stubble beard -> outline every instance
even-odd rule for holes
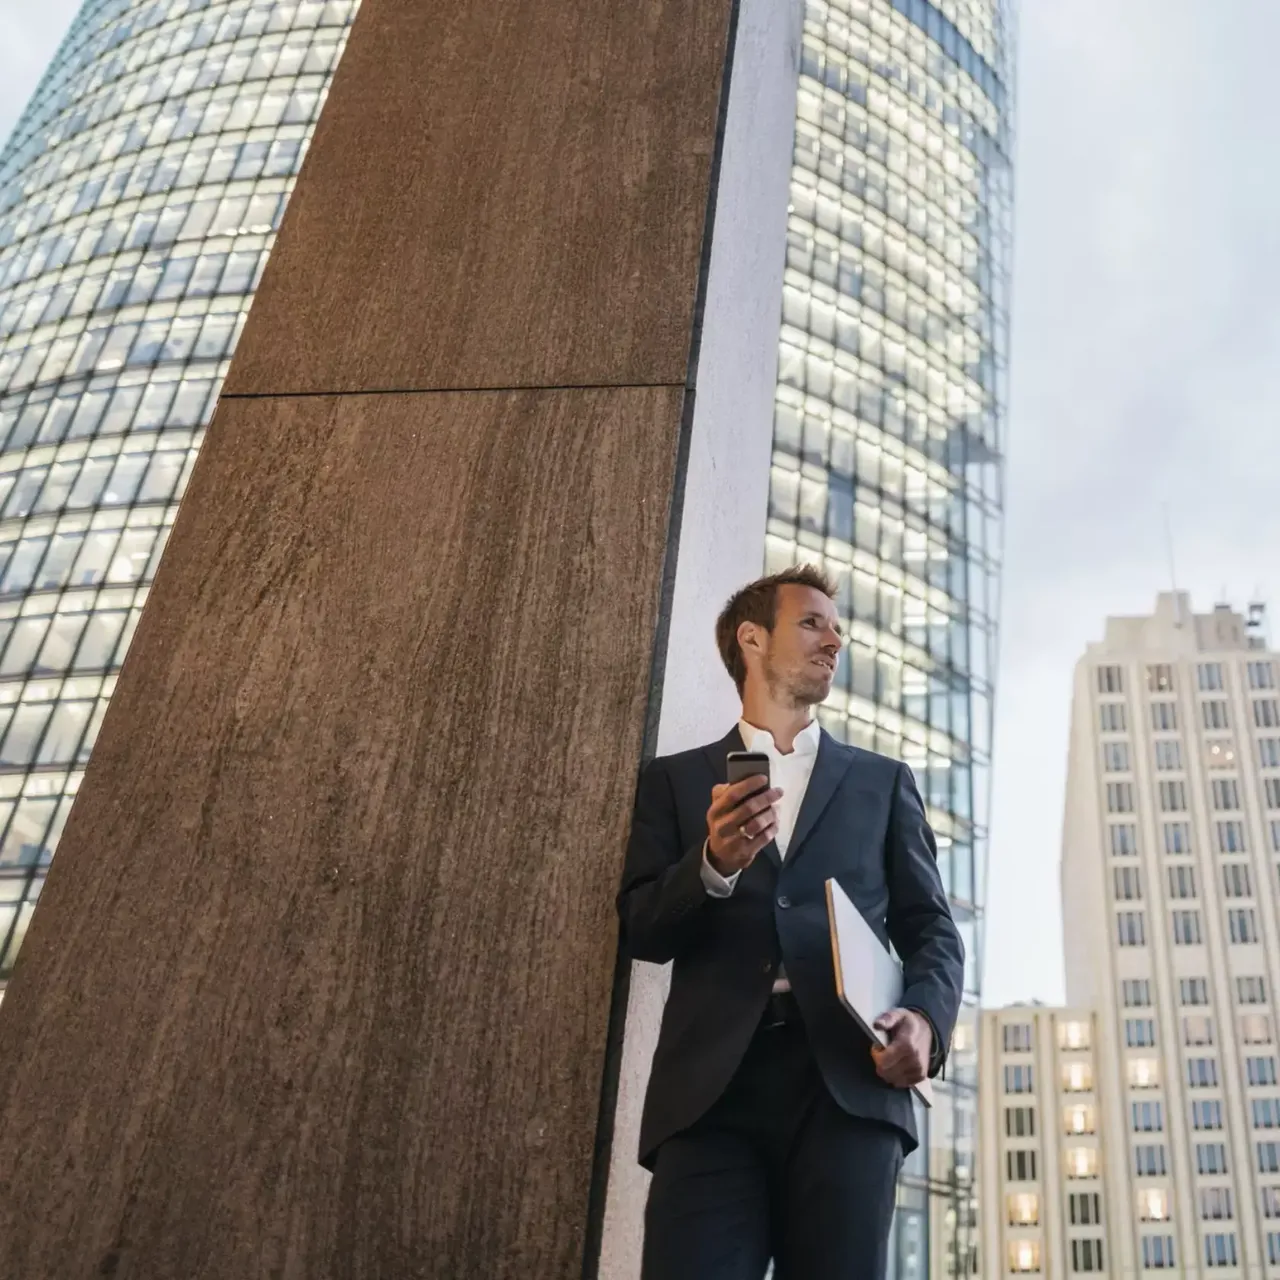
[[[770,667],[766,667],[765,674],[767,686],[774,701],[801,710],[808,710],[824,701],[830,691],[831,679],[816,675],[809,671],[794,672],[782,675]]]

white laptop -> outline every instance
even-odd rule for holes
[[[833,878],[825,881],[837,992],[841,1001],[864,1032],[880,1045],[887,1044],[888,1037],[874,1027],[875,1020],[899,1003],[905,985],[901,965],[882,944],[862,914]],[[924,1105],[932,1107],[933,1094],[931,1082],[926,1078],[912,1089]]]

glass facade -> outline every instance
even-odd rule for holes
[[[87,0],[0,156],[0,981],[10,971],[87,760],[250,303],[359,0],[349,0]]]
[[[977,1017],[995,658],[1011,236],[1011,126],[1013,15],[1006,0],[807,0],[791,191],[766,562],[770,571],[801,560],[823,563],[840,585],[838,604],[852,639],[822,721],[839,738],[907,760],[915,771],[939,840],[940,864],[968,950],[966,1005],[935,1108],[919,1117],[925,1139],[901,1179],[892,1275],[898,1280],[977,1273],[975,1177]]]
[[[975,1272],[976,1027],[997,606],[1011,215],[1011,14],[1005,0],[807,0],[789,221],[767,551],[768,568],[820,559],[837,580],[851,647],[822,720],[838,737],[904,758],[914,767],[939,837],[941,864],[969,950],[967,1005],[936,1108],[920,1121],[927,1138],[903,1175],[892,1274],[900,1280]],[[0,981],[10,970],[84,767],[359,0],[87,0],[0,157]]]

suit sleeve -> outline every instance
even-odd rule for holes
[[[964,949],[937,866],[936,840],[926,818],[923,802],[908,766],[899,765],[886,843],[886,864],[890,900],[886,923],[892,943],[903,964],[905,984],[900,1005],[920,1012],[932,1026],[935,1040],[928,1074],[937,1075],[943,1067],[961,1003],[964,977]]]
[[[710,900],[703,878],[703,840],[686,849],[682,847],[671,781],[662,761],[655,759],[643,771],[639,782],[631,831],[617,903],[624,944],[632,958],[662,964],[672,960],[692,936],[702,911]]]

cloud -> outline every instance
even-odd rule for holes
[[[0,12],[0,145],[7,141],[17,120],[80,6],[79,0],[42,0],[39,5],[24,5],[15,11]]]
[[[1189,0],[1072,0],[1022,5],[1017,127],[1016,230],[1005,571],[984,999],[1062,998],[1057,875],[1072,668],[1088,642],[1101,637],[1106,615],[1147,613],[1170,580],[1162,508],[1170,505],[1178,580],[1202,612],[1224,595],[1239,607],[1257,595],[1280,604],[1273,527],[1279,465],[1280,319],[1273,301],[1280,289],[1280,182],[1267,162],[1274,149],[1273,113],[1266,100],[1280,11],[1232,0],[1211,9]]]

